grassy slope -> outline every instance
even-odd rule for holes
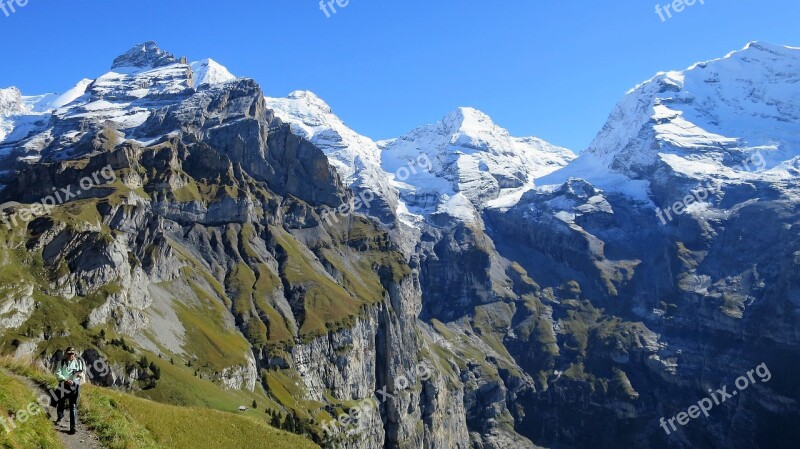
[[[0,425],[0,447],[6,449],[32,449],[36,448],[49,449],[61,449],[63,446],[49,420],[43,411],[23,422],[15,422],[16,427],[9,433]],[[6,419],[10,414],[14,414],[18,411],[26,409],[31,402],[35,403],[37,395],[27,386],[18,380],[0,370],[0,419]],[[11,425],[7,424],[11,430]]]
[[[218,384],[194,376],[189,368],[171,364],[167,361],[155,358],[150,358],[161,370],[162,376],[155,388],[137,392],[137,396],[163,403],[175,405],[209,408],[224,411],[235,411],[240,406],[245,406],[249,408],[245,415],[262,420],[266,420],[267,416],[264,410],[268,408],[272,410],[279,408],[274,402],[266,396],[261,388],[257,388],[254,392],[239,390],[223,390]],[[250,409],[254,400],[258,403],[258,410]]]
[[[82,389],[81,417],[97,435],[104,446],[110,449],[171,449],[194,448],[198,449],[243,448],[301,449],[319,447],[302,437],[272,428],[261,419],[256,419],[264,412],[251,411],[252,415],[226,412],[198,407],[182,407],[162,404],[105,388],[87,386]],[[0,372],[0,412],[4,408],[16,410],[25,406],[34,398],[33,392]],[[8,444],[0,447],[18,449],[49,448],[58,449],[62,447],[47,419],[31,420],[26,423],[33,429],[25,433],[14,433],[14,438],[31,437],[46,438],[50,433],[56,439],[43,445],[37,445],[35,440],[27,439],[16,445]],[[0,366],[30,379],[40,385],[50,386],[55,384],[55,378],[22,362],[3,357],[0,361]],[[220,391],[213,391],[206,385],[204,391],[220,400]],[[16,398],[10,406],[5,405],[9,397]],[[199,380],[190,381],[190,386],[199,386]],[[1,437],[0,443],[7,443]]]
[[[171,406],[142,399],[107,389],[91,387],[84,394],[86,416],[108,447],[113,449],[164,448],[193,448],[197,449],[242,448],[302,449],[319,447],[304,438],[275,429],[263,422],[246,416],[202,408]],[[134,442],[123,435],[135,435]]]

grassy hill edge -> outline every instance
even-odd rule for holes
[[[9,449],[29,449],[34,448],[63,449],[64,447],[47,415],[38,411],[33,415],[27,414],[29,404],[36,404],[37,394],[21,381],[0,368],[0,419],[5,420],[0,428],[0,448]],[[11,416],[15,418],[14,422],[9,421]]]
[[[96,433],[104,447],[110,449],[174,449],[190,447],[198,449],[216,449],[222,447],[253,449],[269,446],[273,449],[310,449],[319,447],[310,441],[296,435],[276,429],[251,417],[210,409],[195,407],[183,407],[158,403],[110,389],[88,385],[83,387],[80,405],[80,416],[84,423]],[[8,434],[15,439],[8,443],[0,437],[1,446],[12,449],[61,448],[60,442],[45,415],[39,415],[25,423],[25,432]],[[25,386],[0,372],[0,385],[14,385],[12,401],[4,387],[0,395],[0,408],[23,409],[38,395]],[[52,387],[56,382],[53,376],[21,361],[7,358],[0,360],[0,367],[31,380],[44,387]]]

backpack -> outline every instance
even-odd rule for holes
[[[76,360],[78,361],[78,366],[80,371],[81,371],[77,378],[77,379],[81,385],[85,384],[87,381],[87,376],[85,364],[84,360],[82,358],[78,357]]]

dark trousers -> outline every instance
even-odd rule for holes
[[[59,393],[59,400],[57,406],[57,418],[59,422],[64,416],[64,409],[69,401],[70,413],[70,430],[75,430],[77,419],[77,405],[79,398],[80,386],[73,384],[72,386],[68,385],[64,382],[60,382],[58,391]]]

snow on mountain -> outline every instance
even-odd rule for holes
[[[22,96],[19,90],[15,87],[12,87],[4,89],[0,89],[0,143],[4,140],[8,134],[12,132],[14,128],[13,116],[25,113],[27,109],[22,100]]]
[[[27,101],[30,105],[32,110],[36,112],[46,112],[61,108],[73,102],[85,94],[88,88],[94,80],[90,79],[83,79],[77,83],[74,87],[61,94],[47,94],[29,97],[25,97]]]
[[[12,87],[4,89],[0,89],[0,116],[8,116],[23,113],[25,109],[21,93],[16,87]]]
[[[0,144],[7,139],[19,140],[26,137],[29,132],[35,130],[37,121],[56,110],[69,104],[84,95],[88,87],[94,80],[84,79],[79,82],[72,88],[62,94],[56,94],[52,93],[32,96],[23,96],[16,87],[0,90]]]
[[[20,136],[24,136],[26,132],[32,128],[41,115],[49,110],[48,103],[58,101],[61,96],[54,94],[48,94],[36,96],[23,96],[16,86],[5,89],[0,89],[0,142]],[[5,153],[1,149],[0,154]]]
[[[380,166],[380,151],[376,143],[369,138],[361,135],[346,126],[342,120],[333,113],[329,105],[313,93],[306,91],[294,91],[286,98],[266,98],[267,106],[274,111],[279,118],[290,124],[296,133],[310,140],[325,152],[347,185],[351,185],[358,180],[359,174],[364,170],[372,171]]]
[[[536,179],[564,166],[576,156],[569,150],[554,146],[537,138],[516,138],[497,125],[485,114],[473,108],[459,108],[436,123],[418,128],[401,138],[383,142],[382,165],[385,171],[394,175],[392,181],[409,205],[409,209],[423,216],[434,212],[447,213],[456,217],[471,217],[481,207],[507,205],[517,201],[523,192],[532,188]],[[398,180],[397,171],[412,164],[422,156],[428,160],[428,169],[410,170]]]
[[[568,150],[554,146],[536,138],[516,138],[493,123],[487,115],[470,108],[460,108],[435,124],[421,127],[401,138],[376,142],[348,128],[323,100],[311,92],[297,91],[284,98],[266,98],[268,107],[274,110],[277,116],[291,125],[294,131],[312,141],[326,153],[334,166],[348,185],[355,188],[368,188],[386,198],[402,221],[412,224],[433,213],[447,213],[462,220],[473,221],[479,209],[492,200],[516,198],[534,185],[534,179],[562,167],[576,156]]]
[[[98,124],[111,123],[120,131],[130,130],[144,123],[158,107],[169,104],[175,97],[188,95],[192,92],[193,84],[191,68],[186,64],[172,63],[155,67],[151,66],[163,63],[165,59],[163,52],[155,51],[155,61],[148,66],[141,58],[135,60],[136,66],[120,66],[119,58],[112,69],[89,84],[84,94],[66,103],[62,101],[54,102],[54,114],[65,120],[73,119]],[[73,94],[79,93],[78,88]]]
[[[656,180],[653,176],[667,176],[663,171],[655,172],[655,168],[663,164],[672,172],[686,178],[699,180],[712,178],[729,181],[796,176],[796,167],[800,153],[800,49],[757,42],[752,42],[742,50],[730,53],[723,58],[696,64],[683,71],[662,72],[631,90],[612,111],[607,122],[587,151],[568,167],[541,180],[540,184],[560,184],[571,178],[582,178],[605,190],[618,191],[647,202],[649,183]]]
[[[85,78],[63,94],[52,94],[24,97],[14,88],[1,91],[0,96],[0,141],[15,142],[30,153],[29,157],[37,158],[36,153],[46,147],[67,148],[82,137],[82,132],[74,132],[67,135],[59,142],[53,142],[53,130],[45,127],[48,122],[41,119],[43,115],[54,115],[61,120],[86,122],[81,128],[88,132],[92,126],[104,126],[111,124],[129,138],[128,131],[140,126],[157,110],[210,84],[222,83],[237,79],[227,69],[211,59],[206,59],[189,64],[162,50],[152,41],[135,46],[115,59],[109,71],[93,80]],[[2,152],[9,151],[8,145]]]
[[[221,65],[212,59],[208,58],[202,60],[190,63],[190,66],[194,73],[195,86],[199,87],[204,84],[217,84],[235,80],[235,76],[229,72],[227,68]]]
[[[290,125],[295,133],[308,139],[324,152],[344,183],[358,194],[367,198],[376,197],[377,201],[367,203],[364,211],[372,214],[387,223],[393,222],[397,216],[398,195],[380,166],[379,146],[371,139],[357,133],[351,129],[334,113],[329,105],[312,92],[306,91],[294,91],[285,98],[265,98],[268,107],[274,111],[277,117]]]

